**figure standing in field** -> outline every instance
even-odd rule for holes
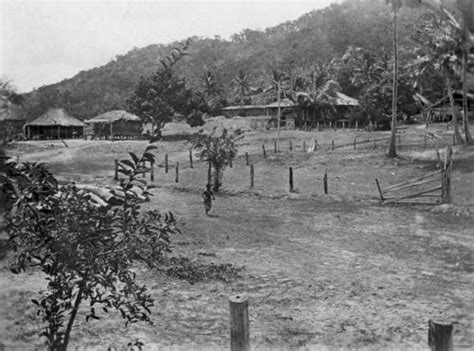
[[[206,215],[210,215],[209,214],[210,209],[211,211],[212,203],[213,198],[215,201],[215,197],[213,192],[211,189],[211,185],[209,184],[207,184],[206,189],[203,193],[202,196],[203,196],[205,211],[206,211]]]

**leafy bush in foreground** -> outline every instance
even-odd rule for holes
[[[143,161],[151,161],[155,156],[149,152],[155,147],[151,145],[145,151],[141,158],[130,152],[131,160],[120,161],[120,172],[125,175],[117,192],[123,201],[117,207],[107,203],[104,207],[95,202],[91,195],[72,184],[61,186],[43,164],[6,162],[0,175],[0,185],[7,198],[7,209],[6,228],[11,246],[15,253],[10,264],[12,272],[19,273],[30,267],[37,267],[47,275],[47,288],[38,299],[31,300],[37,307],[37,313],[47,325],[40,335],[46,337],[48,350],[66,350],[68,345],[73,325],[79,309],[87,301],[90,305],[85,319],[99,319],[101,311],[106,313],[110,309],[117,309],[128,324],[140,321],[151,323],[150,312],[153,301],[145,286],[139,285],[131,266],[134,261],[141,261],[153,266],[165,250],[169,252],[169,236],[178,231],[174,217],[171,213],[162,214],[156,211],[141,212],[140,203],[149,196],[147,182],[140,176],[149,170],[143,166]]]

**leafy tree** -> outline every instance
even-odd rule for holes
[[[423,21],[421,21],[419,27],[420,31],[414,39],[419,45],[418,52],[418,57],[415,63],[417,70],[417,75],[422,76],[430,69],[434,69],[441,73],[450,102],[452,111],[452,119],[456,141],[462,143],[463,141],[458,125],[459,112],[454,103],[453,92],[455,86],[459,81],[459,76],[456,72],[458,67],[462,66],[462,43],[456,35],[456,30],[448,23],[446,17],[428,15],[423,17]]]
[[[130,111],[136,114],[145,121],[153,123],[154,133],[152,140],[161,137],[161,130],[165,124],[171,121],[175,112],[187,116],[195,109],[192,91],[186,87],[185,79],[178,77],[173,70],[173,66],[180,61],[186,55],[191,41],[187,40],[184,44],[174,47],[171,54],[160,60],[162,67],[154,74],[148,77],[142,77],[138,84],[134,94],[129,98],[128,103]]]
[[[128,324],[140,321],[151,323],[150,314],[153,301],[145,286],[139,285],[131,266],[134,261],[144,262],[151,266],[169,249],[169,236],[177,231],[172,213],[162,214],[155,210],[142,212],[139,205],[150,196],[146,182],[140,175],[149,170],[143,166],[143,161],[150,161],[155,157],[151,153],[154,146],[150,145],[140,157],[130,152],[131,159],[120,161],[120,172],[125,176],[120,182],[120,188],[115,191],[115,199],[120,199],[119,204],[114,204],[80,189],[73,184],[60,186],[54,176],[41,164],[8,162],[0,176],[0,183],[3,191],[7,196],[7,231],[10,243],[15,253],[9,266],[14,273],[19,273],[30,267],[37,267],[46,274],[48,282],[47,289],[36,299],[31,300],[37,307],[37,315],[47,324],[40,335],[45,337],[49,350],[66,350],[79,309],[87,300],[89,307],[85,320],[99,319],[102,312],[107,313],[109,309],[117,309]]]
[[[202,76],[203,101],[205,101],[207,112],[214,116],[220,114],[221,110],[225,105],[225,100],[223,96],[224,91],[222,86],[218,79],[216,74],[210,70],[206,70]]]
[[[194,140],[194,148],[198,150],[200,160],[208,163],[210,168],[211,166],[214,171],[214,181],[213,190],[217,193],[222,185],[222,178],[225,168],[230,164],[237,154],[236,142],[238,138],[237,134],[229,132],[227,129],[219,130],[215,127],[210,134],[201,134]]]

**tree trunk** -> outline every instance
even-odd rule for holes
[[[277,86],[278,102],[277,121],[277,151],[279,151],[280,135],[280,120],[281,116],[280,99],[280,83],[279,81]]]
[[[462,61],[463,77],[462,76],[463,84],[463,124],[465,136],[465,139],[466,143],[470,144],[473,142],[472,137],[469,130],[469,120],[468,113],[467,88],[467,54],[463,53]]]
[[[69,341],[70,335],[74,321],[78,311],[80,304],[82,300],[82,296],[83,288],[81,284],[73,308],[71,312],[65,333],[63,342],[61,346],[61,351],[66,351]]]
[[[393,7],[393,25],[392,29],[393,39],[393,55],[394,59],[393,78],[393,85],[392,106],[392,110],[391,133],[389,147],[387,153],[388,157],[397,157],[396,148],[396,129],[397,107],[397,99],[398,77],[398,55],[397,48],[398,50],[397,33],[397,9]]]
[[[454,133],[456,143],[464,143],[464,141],[460,133],[457,121],[458,117],[458,111],[455,106],[454,102],[453,93],[450,80],[448,76],[446,75],[445,74],[445,79],[447,87],[448,94],[450,102],[451,108],[452,117]]]
[[[213,189],[215,193],[218,193],[221,185],[220,181],[221,175],[221,169],[216,167],[214,169],[214,189]]]

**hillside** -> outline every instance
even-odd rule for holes
[[[231,79],[243,68],[250,73],[253,86],[261,86],[266,79],[265,71],[270,66],[276,66],[289,73],[305,70],[315,64],[327,62],[342,55],[349,46],[361,47],[375,53],[382,52],[391,53],[391,21],[390,8],[382,1],[349,0],[341,4],[334,4],[327,8],[310,12],[293,21],[289,21],[262,31],[247,29],[233,35],[229,41],[219,38],[192,38],[193,42],[189,56],[176,66],[177,73],[186,78],[188,86],[197,90],[201,90],[201,78],[205,70],[210,70],[216,73],[224,89],[226,101],[232,101]],[[28,119],[33,119],[50,107],[64,107],[72,114],[81,119],[86,119],[111,109],[126,107],[126,100],[132,93],[141,75],[149,75],[159,68],[159,60],[174,46],[157,44],[142,48],[136,48],[124,55],[119,55],[113,60],[103,66],[80,72],[72,78],[48,86],[44,86],[25,95],[28,100],[25,111]],[[406,38],[414,19],[420,14],[418,10],[401,11],[400,28],[400,38]]]

